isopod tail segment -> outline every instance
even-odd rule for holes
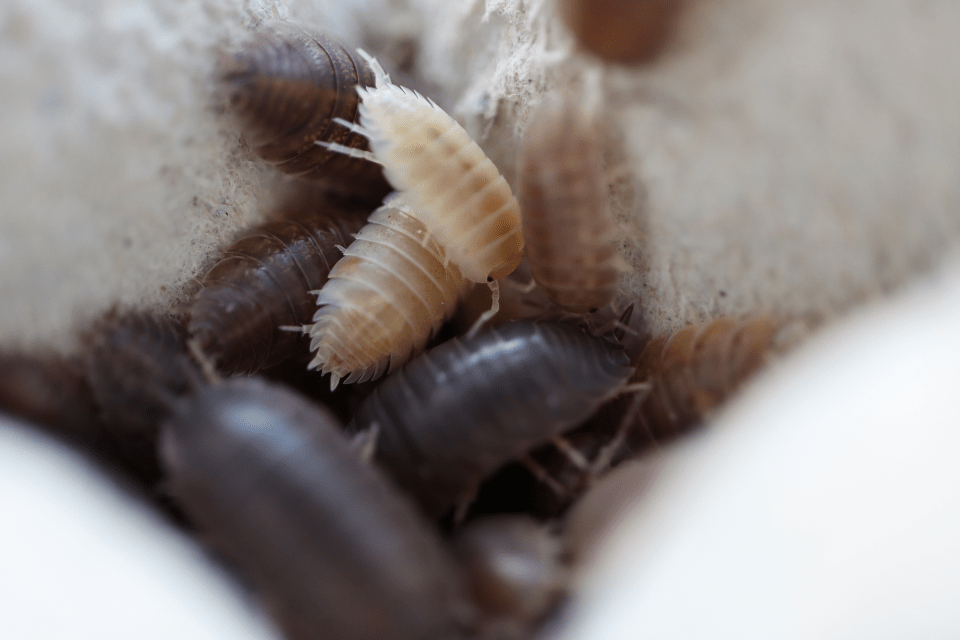
[[[520,226],[519,206],[505,179],[463,128],[432,101],[416,92],[393,84],[376,60],[361,50],[360,54],[374,72],[374,87],[356,87],[361,98],[359,126],[342,119],[341,125],[368,138],[370,154],[323,142],[317,143],[334,151],[380,163],[386,177],[444,249],[447,259],[458,267],[467,280],[480,283],[501,278],[512,272],[522,260],[523,236]]]

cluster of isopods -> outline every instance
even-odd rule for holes
[[[321,183],[329,195],[279,208],[273,219],[239,237],[202,279],[202,287],[181,319],[116,310],[87,332],[85,349],[76,358],[0,355],[0,407],[66,434],[132,473],[202,538],[245,572],[288,637],[360,639],[526,637],[563,593],[571,550],[562,535],[562,511],[602,473],[652,440],[662,440],[694,426],[761,366],[773,349],[774,325],[763,318],[718,320],[651,341],[633,355],[621,343],[629,311],[606,328],[588,328],[581,315],[614,304],[617,254],[594,118],[560,95],[546,99],[531,118],[521,151],[518,199],[484,152],[454,120],[427,98],[393,83],[374,58],[286,22],[265,26],[252,41],[220,62],[220,86],[251,148],[282,171]],[[487,312],[465,336],[437,340],[469,283],[485,283],[492,284],[513,272],[525,255],[534,280],[559,312],[485,327]],[[357,386],[322,395],[332,410],[281,383],[249,375],[290,362]],[[510,477],[510,464],[552,495],[538,505],[506,506],[482,490]]]

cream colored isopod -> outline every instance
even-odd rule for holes
[[[444,251],[436,240],[427,238],[427,229],[418,219],[395,206],[387,205],[375,211],[331,271],[328,280],[318,293],[318,309],[311,324],[303,328],[311,337],[311,351],[316,353],[309,366],[331,374],[331,387],[335,388],[342,378],[347,383],[374,379],[399,366],[422,351],[429,339],[450,316],[466,283],[456,265],[446,262]]]
[[[359,50],[375,73],[375,87],[356,87],[361,97],[359,126],[342,120],[337,122],[368,137],[371,153],[331,143],[317,142],[322,146],[383,164],[385,176],[443,248],[449,261],[457,265],[466,279],[475,282],[488,282],[508,276],[522,261],[523,240],[519,206],[503,176],[461,126],[433,102],[412,90],[393,84],[375,59]]]

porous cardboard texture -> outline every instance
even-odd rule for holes
[[[187,298],[202,270],[237,231],[261,220],[283,178],[251,154],[230,122],[214,108],[212,73],[217,51],[236,42],[264,19],[291,19],[320,27],[379,55],[396,79],[424,90],[461,122],[514,184],[518,146],[528,116],[543,93],[561,87],[573,98],[601,105],[609,115],[611,200],[623,230],[622,254],[630,266],[620,282],[625,298],[637,297],[654,333],[722,314],[757,312],[828,319],[865,300],[899,287],[937,263],[960,235],[960,89],[954,79],[960,64],[960,4],[903,0],[691,0],[669,48],[657,62],[643,67],[606,66],[579,51],[559,21],[553,0],[274,1],[210,0],[173,3],[157,1],[8,0],[0,10],[0,121],[3,133],[0,149],[0,344],[72,346],[77,330],[114,303],[171,310]]]

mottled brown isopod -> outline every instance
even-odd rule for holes
[[[524,136],[519,169],[518,198],[520,204],[527,259],[534,279],[552,301],[564,310],[580,314],[609,305],[615,294],[618,271],[616,266],[617,250],[614,222],[610,211],[607,185],[602,172],[602,160],[596,115],[586,113],[576,101],[553,94],[545,99],[532,116]]]
[[[465,282],[457,266],[446,261],[443,249],[436,240],[428,238],[426,227],[418,219],[395,207],[385,206],[375,211],[331,271],[327,284],[320,290],[317,299],[318,308],[309,329],[311,348],[316,354],[309,366],[331,374],[331,384],[334,388],[342,378],[347,383],[374,379],[398,367],[423,350],[428,340],[451,315]]]
[[[287,389],[253,378],[233,378],[182,399],[164,428],[162,451],[172,490],[209,543],[233,560],[253,582],[289,638],[299,640],[454,640],[465,636],[463,625],[474,615],[467,603],[462,575],[436,533],[402,494],[372,466],[361,462],[331,414]]]
[[[283,172],[314,180],[322,180],[378,200],[389,190],[378,165],[332,151],[314,144],[319,140],[358,149],[368,149],[365,137],[333,122],[336,117],[351,122],[357,120],[359,99],[356,87],[373,85],[374,75],[362,61],[358,61],[347,47],[324,35],[309,32],[289,23],[273,22],[258,32],[253,40],[235,53],[221,57],[219,72],[221,86],[231,110],[240,120],[244,137],[260,157],[274,164]]]
[[[202,352],[212,359],[217,369],[223,374],[252,373],[307,350],[307,341],[298,333],[280,329],[285,326],[299,326],[309,322],[317,308],[312,293],[323,286],[331,269],[341,256],[339,246],[348,245],[350,235],[363,227],[363,217],[353,215],[333,219],[322,211],[264,224],[246,233],[225,251],[223,257],[207,272],[191,309],[189,332]]]
[[[653,61],[670,41],[685,0],[559,0],[560,15],[573,33],[581,46],[606,60],[621,63],[643,63]]]

